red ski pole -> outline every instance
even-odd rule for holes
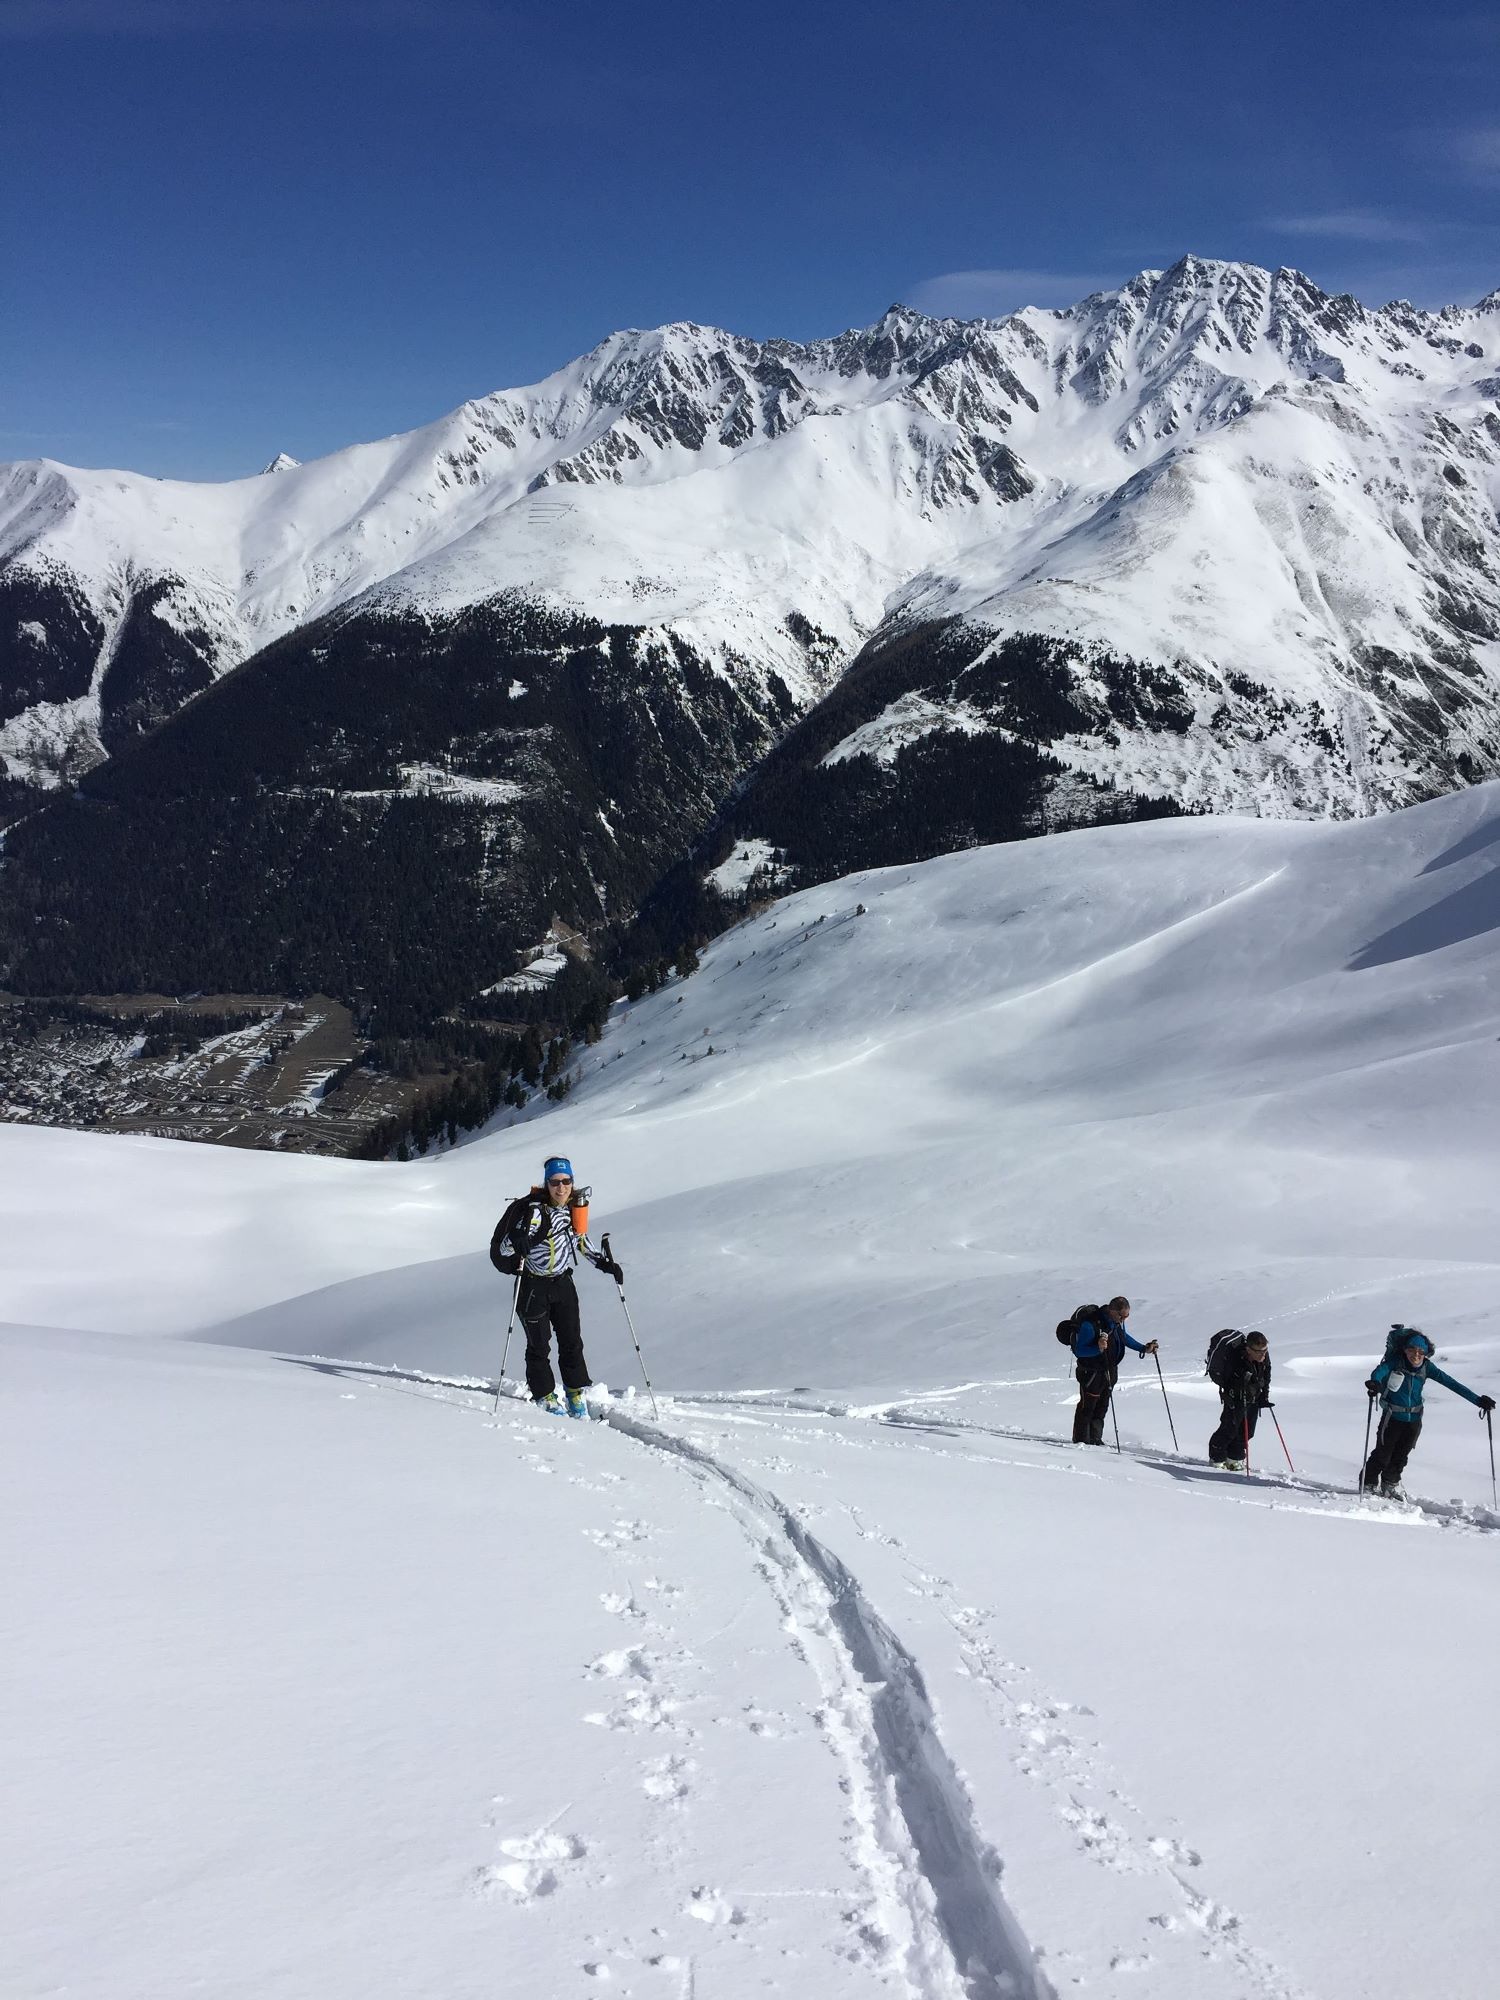
[[[1245,1461],[1245,1474],[1248,1479],[1251,1473],[1250,1454],[1250,1434],[1248,1420],[1248,1410],[1243,1417]]]
[[[1273,1406],[1268,1404],[1273,1420],[1287,1460],[1289,1470],[1295,1473],[1295,1468],[1291,1460],[1288,1448]]]

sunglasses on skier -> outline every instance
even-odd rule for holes
[[[551,1177],[546,1184],[550,1187],[567,1187],[572,1185],[572,1178],[568,1176]]]

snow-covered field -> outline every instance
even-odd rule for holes
[[[1366,1418],[1360,1385],[1394,1316],[1425,1327],[1458,1378],[1495,1393],[1500,1087],[1500,785],[1382,819],[1336,826],[1202,819],[1078,833],[853,878],[791,897],[714,945],[695,975],[618,1012],[569,1102],[436,1160],[385,1168],[0,1127],[7,1507],[4,1869],[8,1976],[30,1996],[433,1996],[1064,1995],[1346,2000],[1387,1992],[1467,2000],[1493,1991],[1487,1925],[1500,1760],[1490,1722],[1500,1549],[1483,1424],[1437,1387],[1407,1481],[1418,1506],[1361,1505],[1350,1492]],[[620,1260],[661,1408],[653,1419],[610,1283],[583,1273],[585,1330],[612,1424],[571,1426],[492,1393],[509,1292],[484,1255],[498,1209],[556,1149],[571,1153]],[[1161,1347],[1178,1453],[1153,1366],[1127,1362],[1117,1455],[1065,1445],[1073,1389],[1051,1324],[1081,1299],[1123,1288]],[[1224,1323],[1265,1328],[1295,1482],[1268,1430],[1249,1481],[1207,1471],[1206,1335]]]

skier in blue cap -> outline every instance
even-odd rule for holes
[[[573,1273],[583,1257],[619,1283],[624,1278],[621,1266],[592,1247],[588,1237],[588,1189],[577,1189],[570,1159],[554,1155],[545,1162],[542,1183],[509,1204],[495,1229],[490,1246],[491,1261],[504,1275],[519,1276],[518,1308],[526,1333],[526,1380],[534,1401],[549,1412],[562,1414],[551,1361],[551,1339],[555,1335],[568,1416],[584,1419],[588,1413],[585,1391],[592,1385],[582,1345],[579,1309]]]
[[[1426,1381],[1435,1381],[1477,1406],[1485,1416],[1495,1409],[1494,1399],[1477,1393],[1450,1376],[1433,1362],[1434,1343],[1420,1330],[1397,1326],[1388,1337],[1386,1358],[1375,1368],[1365,1385],[1372,1402],[1378,1396],[1383,1407],[1375,1445],[1360,1475],[1362,1491],[1389,1497],[1404,1498],[1400,1482],[1409,1456],[1422,1430],[1423,1396]]]

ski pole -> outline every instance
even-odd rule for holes
[[[1500,1508],[1500,1495],[1497,1495],[1496,1476],[1496,1465],[1493,1426],[1493,1413],[1488,1410],[1484,1413],[1487,1427],[1492,1476],[1492,1505]]]
[[[1366,1490],[1366,1469],[1369,1458],[1369,1443],[1375,1397],[1371,1394],[1367,1399],[1367,1416],[1364,1449],[1359,1473],[1358,1490],[1362,1497]]]
[[[1248,1479],[1251,1475],[1250,1452],[1250,1434],[1248,1420],[1248,1410],[1242,1416],[1244,1439],[1245,1463],[1245,1475]]]
[[[516,1312],[522,1271],[518,1270],[513,1290],[512,1303],[503,1346],[500,1370],[495,1397],[494,1414],[498,1413],[505,1373],[508,1350]]]
[[[1273,1406],[1268,1404],[1267,1407],[1270,1411],[1290,1470],[1295,1474],[1295,1468],[1291,1460],[1288,1448]]]
[[[659,1415],[652,1387],[625,1296],[623,1280],[616,1277],[617,1290],[650,1399],[654,1418],[659,1421]],[[601,1246],[605,1256],[613,1262],[608,1232],[601,1238]]]
[[[1114,1434],[1116,1452],[1120,1455],[1121,1449],[1117,1416],[1113,1400],[1113,1391],[1114,1385],[1112,1382],[1109,1387],[1109,1405]]]
[[[1157,1353],[1153,1353],[1166,1409],[1175,1452],[1180,1449],[1175,1431],[1175,1425],[1172,1419],[1159,1357]]]

